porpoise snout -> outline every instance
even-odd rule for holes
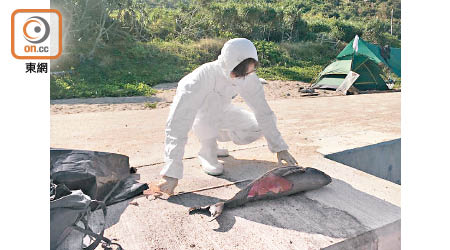
[[[306,169],[305,173],[308,174],[309,177],[313,179],[319,183],[323,186],[327,185],[332,182],[332,178],[324,172],[314,168],[306,168]]]

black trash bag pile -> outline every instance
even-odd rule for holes
[[[81,190],[85,194],[96,200],[103,201],[107,206],[133,197],[140,194],[148,188],[147,184],[138,183],[130,173],[129,159],[128,156],[118,154],[102,152],[79,150],[51,149],[50,152],[51,161],[50,168],[50,177],[54,184],[63,184],[71,190]]]
[[[131,198],[140,194],[149,187],[147,184],[139,183],[135,180],[134,176],[130,174],[136,171],[129,166],[129,158],[124,155],[102,152],[80,150],[50,149],[50,175],[51,183],[50,187],[51,237],[51,249],[56,249],[64,240],[73,229],[77,230],[95,239],[94,243],[83,249],[94,249],[100,242],[104,248],[110,249],[111,244],[119,246],[103,236],[104,227],[100,233],[95,233],[89,228],[87,223],[91,211],[101,208],[105,217],[106,215],[106,206]],[[84,228],[80,227],[80,223],[83,223]]]

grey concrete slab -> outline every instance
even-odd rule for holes
[[[365,172],[401,185],[401,139],[397,139],[362,147],[356,148],[334,153],[332,154],[325,155],[326,158],[339,162],[345,165],[350,166]]]
[[[401,249],[401,219],[396,221],[379,228],[369,231],[355,237],[351,238],[345,240],[325,248],[322,250],[339,250],[354,249],[377,250],[382,250]]]

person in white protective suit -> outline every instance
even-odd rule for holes
[[[257,50],[250,40],[243,38],[235,38],[225,43],[217,60],[202,65],[180,80],[167,120],[165,134],[165,165],[161,171],[162,179],[157,186],[163,192],[172,194],[179,181],[183,176],[183,165],[182,161],[189,132],[191,128],[200,141],[201,147],[198,157],[204,171],[212,175],[219,175],[223,173],[223,165],[218,161],[217,156],[228,156],[228,151],[218,149],[217,141],[231,141],[239,145],[248,144],[264,136],[271,152],[276,153],[280,164],[284,161],[289,165],[297,165],[297,162],[288,151],[288,147],[276,126],[276,117],[265,99],[263,87],[258,77],[254,72],[258,64]],[[231,101],[237,94],[241,95],[253,113],[232,105]]]

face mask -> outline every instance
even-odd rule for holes
[[[235,86],[242,86],[244,83],[245,85],[246,77],[237,77],[235,78],[231,78],[231,84]]]

